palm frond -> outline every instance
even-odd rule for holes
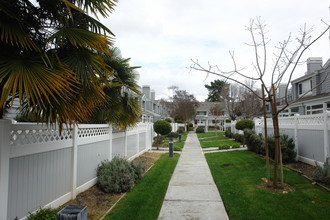
[[[90,12],[97,17],[99,13],[101,16],[105,17],[109,16],[109,13],[111,13],[116,5],[117,0],[76,0],[76,4],[79,5],[77,6],[83,9],[88,13]]]
[[[62,28],[58,30],[50,37],[48,41],[50,42],[54,42],[56,48],[57,47],[62,47],[69,43],[73,46],[78,48],[90,48],[95,49],[101,52],[105,52],[108,51],[108,48],[112,43],[111,39],[108,36],[92,32],[88,30],[78,28],[62,27]]]
[[[24,31],[20,23],[15,19],[11,19],[7,16],[3,14],[0,11],[0,40],[13,46],[19,46],[25,49],[39,51],[38,47],[35,43],[30,37],[29,34]]]
[[[69,86],[73,85],[72,82],[73,74],[69,69],[62,66],[58,66],[57,69],[52,69],[44,65],[42,61],[37,58],[26,58],[20,57],[14,58],[2,57],[0,60],[0,84],[4,86],[1,89],[0,105],[2,108],[9,97],[13,97],[17,94],[20,100],[27,99],[29,107],[35,104],[37,104],[44,107],[46,103],[49,103],[52,97],[56,101],[56,96],[63,96]]]

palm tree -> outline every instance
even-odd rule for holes
[[[51,124],[56,122],[65,123],[70,123],[74,121],[81,121],[92,114],[92,109],[105,100],[106,96],[102,88],[110,84],[113,74],[104,59],[105,54],[109,52],[108,48],[113,44],[110,36],[114,36],[110,30],[97,20],[87,14],[107,16],[111,13],[115,4],[115,0],[37,0],[37,2],[26,0],[14,0],[12,1],[0,1],[0,119],[3,115],[5,108],[12,105],[14,98],[20,98],[20,111],[24,114],[34,114]]]
[[[106,95],[106,100],[94,109],[96,110],[86,122],[93,123],[111,123],[120,129],[125,129],[126,127],[135,125],[141,117],[141,106],[138,100],[138,95],[140,95],[140,87],[136,83],[136,74],[135,70],[140,67],[131,67],[129,63],[130,59],[122,58],[119,48],[114,47],[109,50],[109,53],[104,54],[104,59],[109,68],[109,71],[113,73],[113,77],[111,80],[110,85],[105,83],[103,90]]]

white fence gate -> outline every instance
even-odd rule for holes
[[[110,160],[117,155],[131,159],[150,149],[152,144],[153,132],[152,124],[148,123],[141,123],[125,132],[112,132],[112,126],[105,124],[86,125],[82,124],[71,128],[64,128],[60,136],[58,129],[30,123],[13,123],[8,120],[0,120],[0,219],[4,220],[8,219],[23,218],[30,212],[34,211],[41,207],[47,206],[56,207],[63,204],[71,199],[74,199],[78,193],[83,191],[94,185],[97,181],[96,174],[96,170],[99,163],[104,160]]]

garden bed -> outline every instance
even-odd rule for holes
[[[88,214],[88,219],[100,219],[103,215],[107,213],[107,212],[125,193],[117,194],[112,194],[106,193],[100,190],[97,186],[94,186],[84,192],[80,193],[75,200],[71,200],[63,206],[70,205],[76,205],[87,206]],[[160,157],[163,154],[151,152],[147,152],[134,159],[134,161],[143,163],[146,169],[149,170]]]

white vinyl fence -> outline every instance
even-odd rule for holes
[[[125,132],[113,132],[111,125],[104,124],[84,125],[86,124],[74,125],[70,128],[64,127],[60,136],[58,129],[30,123],[13,123],[9,120],[0,120],[0,220],[11,220],[24,218],[27,214],[45,206],[56,207],[63,204],[71,199],[75,198],[77,194],[87,189],[95,184],[97,180],[96,175],[96,170],[99,163],[104,160],[110,160],[117,155],[131,159],[141,154],[147,150],[151,149],[153,134],[153,128],[151,123],[141,123]]]
[[[321,114],[296,116],[290,117],[283,117],[279,118],[280,134],[286,134],[294,140],[296,148],[298,158],[297,159],[308,164],[315,165],[315,161],[321,164],[325,162],[326,158],[329,157],[330,147],[330,113],[328,112]],[[263,133],[264,128],[264,124],[263,119],[256,119],[255,122],[255,129],[257,133]],[[268,135],[273,135],[273,126],[272,121],[269,117],[267,120],[267,127]]]

